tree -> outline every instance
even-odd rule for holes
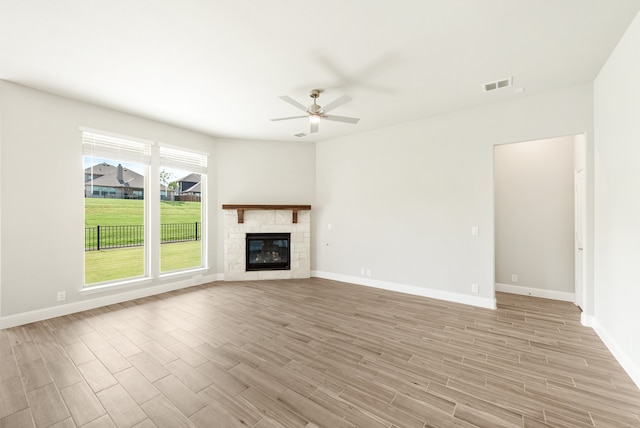
[[[173,175],[174,174],[170,172],[163,168],[160,172],[160,181],[165,185],[166,185],[168,190],[175,190],[178,188],[178,184],[174,181],[172,181]]]

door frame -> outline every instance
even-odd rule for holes
[[[588,143],[589,135],[586,131],[581,133],[569,134],[504,143],[494,144],[494,171],[495,169],[495,148],[502,145],[527,142],[533,142],[551,138],[574,137],[574,160],[573,164],[574,186],[574,220],[576,210],[575,191],[575,173],[580,170],[584,171],[584,192],[581,204],[583,216],[583,243],[583,261],[580,272],[583,280],[581,298],[576,291],[577,264],[575,258],[577,258],[577,249],[575,236],[576,232],[576,222],[574,221],[574,284],[572,296],[566,300],[575,304],[582,309],[581,323],[586,326],[591,326],[592,298],[592,264],[590,247],[592,243],[592,213],[590,209],[593,198],[593,184],[591,170],[593,163],[593,154]],[[496,231],[495,216],[495,175],[494,178],[494,205],[493,209],[494,231],[494,257],[493,261],[494,267],[494,298],[497,291],[519,294],[526,294],[533,295],[532,292],[525,293],[515,287],[511,287],[507,284],[500,284],[496,282],[495,235]],[[538,297],[557,299],[557,296],[545,296],[539,295]]]
[[[584,311],[585,306],[585,291],[587,280],[586,258],[587,254],[586,241],[586,172],[584,168],[574,169],[574,237],[574,258],[575,299],[574,303]]]

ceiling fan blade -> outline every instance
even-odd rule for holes
[[[286,120],[303,118],[307,118],[309,116],[305,115],[301,115],[303,116],[284,117],[280,118],[275,118],[269,120],[273,121],[279,121]]]
[[[280,96],[279,98],[288,103],[301,110],[306,112],[307,111],[307,107],[289,97],[285,95],[284,96]]]
[[[323,112],[327,113],[328,112],[352,100],[352,98],[347,95],[343,95],[343,96],[333,101],[322,108]]]
[[[311,122],[310,125],[310,133],[314,133],[318,132],[319,124],[320,123],[315,122]]]
[[[358,123],[360,119],[358,118],[347,117],[343,116],[328,115],[324,115],[321,117],[328,120],[341,122],[354,124]]]

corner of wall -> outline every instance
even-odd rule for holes
[[[593,328],[609,350],[620,364],[636,385],[640,389],[640,368],[619,346],[611,334],[598,322],[597,317],[584,320],[592,325]]]

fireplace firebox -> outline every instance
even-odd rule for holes
[[[290,233],[246,233],[246,271],[281,270],[290,270]]]

